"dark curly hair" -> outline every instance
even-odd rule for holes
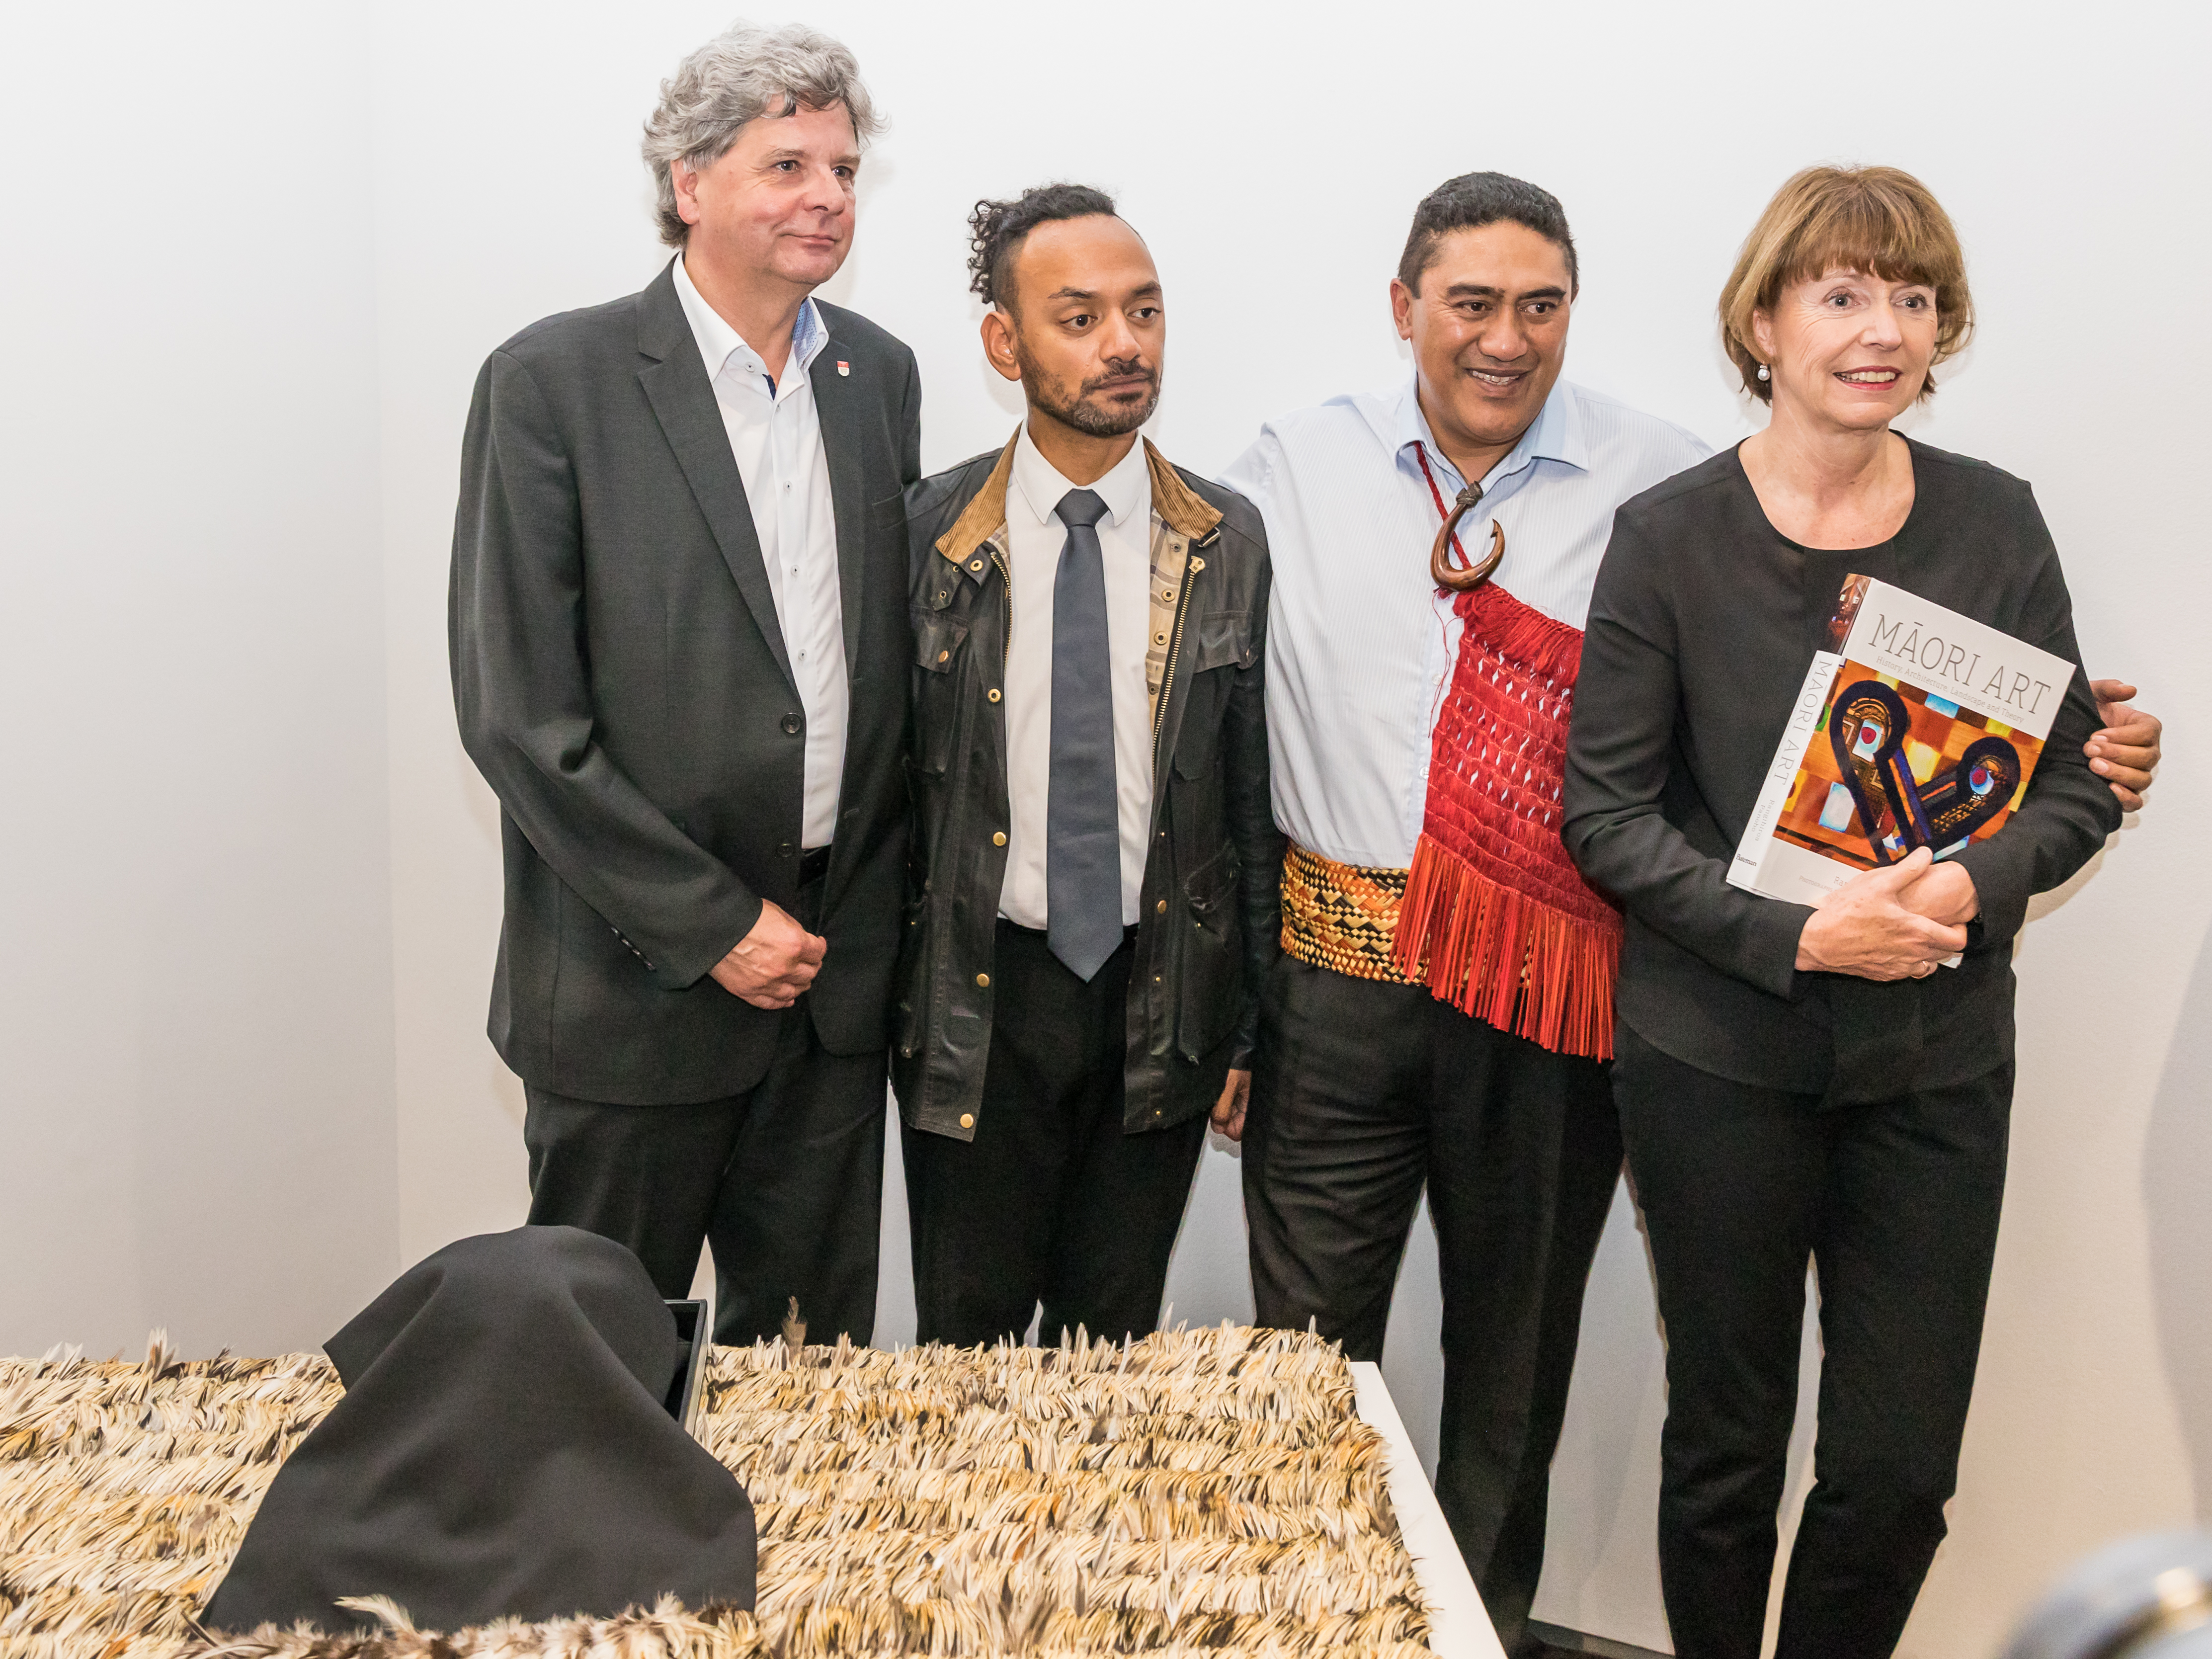
[[[1115,199],[1103,191],[1086,185],[1058,182],[1028,189],[1012,201],[980,200],[969,215],[970,249],[969,262],[971,290],[988,305],[1013,310],[1012,289],[1006,279],[1012,257],[1030,232],[1042,223],[1097,216],[1116,216]]]
[[[1502,173],[1487,172],[1462,174],[1439,185],[1419,204],[1398,271],[1399,281],[1418,294],[1420,278],[1435,257],[1437,246],[1447,234],[1504,222],[1516,223],[1555,243],[1565,258],[1571,290],[1578,288],[1578,261],[1566,217],[1557,198],[1537,186]]]

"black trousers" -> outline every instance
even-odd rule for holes
[[[665,1297],[683,1297],[692,1283],[702,1238],[710,1245],[717,1273],[715,1340],[739,1346],[778,1334],[791,1297],[797,1297],[811,1342],[834,1341],[841,1332],[866,1345],[872,1332],[878,1284],[887,1058],[882,1049],[848,1057],[823,1048],[805,995],[782,1013],[776,1050],[761,1082],[743,1093],[693,1105],[634,1106],[591,1103],[527,1087],[525,1128],[532,1194],[529,1224],[575,1225],[620,1242],[639,1256]],[[819,915],[819,882],[801,890],[800,920],[811,927]]]
[[[1673,1060],[1624,1028],[1618,1039],[1615,1080],[1631,1170],[1646,1221],[1668,1353],[1659,1534],[1662,1589],[1680,1659],[1759,1659],[1794,1413],[1808,1259],[1817,1268],[1823,1350],[1814,1474],[1785,1580],[1777,1659],[1886,1659],[1893,1651],[1942,1537],[1973,1381],[2002,1194],[2013,1073],[2009,1062],[1973,1081],[1866,1104],[1821,1109],[1818,1098],[1735,1084]]]
[[[1146,1335],[1157,1328],[1166,1274],[1206,1130],[1204,1115],[1156,1131],[1125,1133],[1126,997],[1134,948],[1127,940],[1087,984],[1052,956],[1043,934],[1000,920],[996,931],[992,1038],[973,1140],[966,1141],[902,1127],[920,1340],[968,1345],[1023,1337],[1042,1304],[1041,1341],[1081,1326],[1093,1338]]]
[[[1354,1360],[1380,1358],[1395,1279],[1425,1182],[1437,1237],[1443,1301],[1444,1386],[1436,1493],[1508,1651],[1520,1641],[1542,1562],[1550,1465],[1563,1420],[1587,1278],[1621,1167],[1621,1146],[1605,1064],[1553,1053],[1455,1011],[1423,988],[1356,979],[1283,957],[1267,983],[1243,1166],[1257,1318],[1262,1325],[1304,1329],[1311,1319]]]

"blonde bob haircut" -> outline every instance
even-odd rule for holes
[[[1950,217],[1919,179],[1891,167],[1817,166],[1798,172],[1778,191],[1746,239],[1717,307],[1724,345],[1751,396],[1771,403],[1771,383],[1760,380],[1753,327],[1753,313],[1771,308],[1785,286],[1843,267],[1897,282],[1925,284],[1935,290],[1938,324],[1929,373],[1918,396],[1924,400],[1936,390],[1932,369],[1964,348],[1972,331],[1973,319],[1962,250]]]

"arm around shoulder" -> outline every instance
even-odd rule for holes
[[[2030,897],[2063,884],[2097,853],[2121,821],[2121,808],[2105,781],[2090,769],[2085,746],[2102,722],[2085,672],[2075,668],[2020,806],[1994,835],[1962,848],[1953,859],[1972,878],[1980,908],[1975,928],[1977,945],[1990,945],[2009,940],[2023,927]],[[2034,532],[2042,541],[2042,557],[2020,623],[2020,636],[2075,665],[2081,661],[2063,574],[2040,517],[2031,506]]]

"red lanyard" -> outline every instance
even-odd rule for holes
[[[1414,440],[1414,446],[1419,464],[1430,489],[1441,521],[1449,516],[1447,508],[1426,459],[1425,444],[1420,440]],[[1467,556],[1455,529],[1450,538],[1453,549],[1464,567],[1471,567],[1473,562]]]

